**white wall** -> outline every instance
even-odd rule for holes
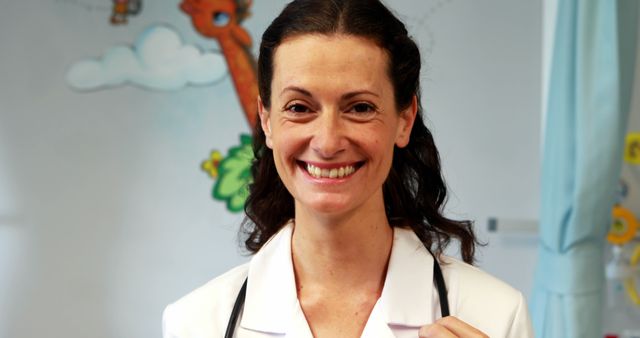
[[[242,216],[229,214],[221,203],[210,199],[211,181],[198,167],[212,149],[228,150],[247,129],[228,78],[216,85],[171,92],[155,92],[129,87],[89,93],[75,93],[64,84],[64,74],[71,64],[88,56],[98,56],[115,44],[132,42],[150,23],[170,23],[190,43],[216,49],[215,43],[197,36],[186,16],[177,10],[177,1],[146,1],[142,16],[132,18],[127,26],[113,28],[107,23],[109,2],[95,0],[7,1],[0,14],[0,166],[0,337],[159,337],[162,306],[247,258],[240,256],[234,236]],[[538,218],[542,32],[542,1],[389,0],[405,20],[424,51],[423,104],[440,149],[451,195],[448,213],[453,217],[475,219],[479,235],[490,244],[479,251],[480,265],[528,293],[535,256],[535,238],[517,235],[490,235],[484,230],[489,216],[517,219]],[[285,1],[256,1],[246,25],[255,41]]]
[[[515,220],[534,220],[538,218],[539,196],[542,28],[542,3],[537,1],[527,2],[491,1],[478,2],[470,1],[440,1],[441,5],[425,27],[414,31],[422,48],[432,51],[424,55],[426,70],[423,77],[424,106],[442,156],[444,172],[451,191],[451,198],[447,209],[452,217],[476,219],[476,230],[488,246],[480,251],[478,258],[480,266],[511,283],[528,294],[531,287],[537,237],[528,233],[494,234],[486,232],[488,217]],[[411,6],[398,6],[400,12],[411,13]]]

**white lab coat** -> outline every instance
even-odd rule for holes
[[[291,254],[291,244],[292,225],[288,224],[278,233],[246,264],[239,266],[216,278],[167,307],[163,315],[163,338],[223,338],[238,291],[248,274],[248,280],[245,305],[234,336],[241,338],[266,337],[285,337],[306,338],[312,335],[297,298]],[[440,318],[440,308],[437,291],[433,278],[433,258],[411,229],[394,228],[394,239],[387,274],[381,296],[375,305],[363,331],[362,337],[380,338],[403,337],[417,338],[419,328]],[[474,267],[451,257],[445,257],[441,265],[448,293],[451,314],[486,333],[489,337],[527,338],[533,336],[526,304],[522,294],[505,283]]]

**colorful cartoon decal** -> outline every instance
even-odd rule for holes
[[[93,58],[80,61],[72,66],[66,76],[67,84],[74,89],[82,91],[96,90],[116,87],[129,84],[155,90],[177,90],[189,85],[207,85],[215,83],[225,77],[227,73],[225,62],[220,54],[203,52],[198,47],[185,44],[179,34],[171,27],[164,25],[156,25],[148,28],[138,37],[133,46],[120,45],[111,48],[100,58]]]
[[[228,69],[230,73],[239,99],[250,127],[255,125],[257,114],[257,101],[258,91],[255,59],[250,50],[252,43],[250,35],[240,24],[250,15],[251,0],[184,0],[180,5],[181,9],[190,16],[194,27],[203,36],[217,40],[226,60]]]
[[[219,151],[215,150],[211,152],[209,159],[204,161],[201,166],[202,170],[209,174],[210,177],[215,180],[218,176],[218,170],[220,163],[223,159],[222,155]]]
[[[616,205],[612,211],[612,217],[613,221],[608,234],[607,239],[611,244],[620,245],[626,244],[635,238],[638,228],[638,222],[634,215],[630,210],[619,205]]]
[[[636,132],[627,134],[626,139],[625,151],[624,158],[627,163],[636,165],[640,164],[640,132]]]
[[[203,162],[202,167],[205,171],[209,172],[212,177],[217,176],[217,180],[214,186],[212,194],[215,200],[226,201],[227,209],[232,212],[239,212],[243,210],[244,204],[248,195],[248,186],[251,181],[251,165],[253,160],[252,139],[250,135],[240,135],[240,145],[231,148],[227,156],[222,159],[217,151],[213,151],[209,160]]]
[[[115,25],[119,25],[126,24],[128,16],[135,15],[139,14],[142,8],[142,0],[112,0],[113,4],[112,10],[112,14],[110,20],[111,24]]]
[[[257,118],[257,102],[258,90],[256,70],[256,62],[250,50],[252,43],[250,35],[240,24],[250,15],[251,0],[185,0],[179,5],[182,10],[191,17],[192,23],[196,30],[202,35],[217,41],[223,53],[241,105],[250,128],[255,125]],[[250,167],[252,159],[251,142],[251,137],[247,135],[242,135],[240,145],[231,149],[226,157],[222,159],[217,158],[219,152],[213,152],[210,159],[204,162],[202,167],[212,178],[216,179],[215,174],[219,175],[213,189],[213,195],[214,199],[226,201],[228,209],[233,212],[239,212],[243,210],[244,203],[248,193],[247,187],[251,179]]]

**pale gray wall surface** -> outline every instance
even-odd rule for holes
[[[121,28],[108,25],[109,1],[88,0],[4,1],[0,16],[0,202],[0,337],[159,337],[162,307],[245,259],[237,248],[236,231],[242,216],[229,214],[223,204],[210,198],[212,182],[198,167],[213,148],[225,150],[237,143],[238,134],[248,131],[228,77],[217,85],[166,92],[149,91],[129,86],[88,93],[73,92],[64,82],[66,70],[80,59],[102,55],[111,45],[131,43],[146,27],[155,23],[170,23],[187,41],[207,49],[217,49],[216,42],[199,37],[186,16],[177,9],[178,1],[146,1],[143,13]],[[479,265],[528,293],[535,257],[534,239],[524,236],[488,235],[484,230],[489,216],[536,220],[539,202],[539,154],[540,134],[542,5],[540,1],[489,0],[485,1],[389,1],[406,22],[424,52],[423,105],[440,150],[452,198],[447,210],[451,217],[475,219],[478,232],[490,244],[480,250]],[[256,1],[245,25],[256,41],[285,1]]]

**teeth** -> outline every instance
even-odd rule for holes
[[[318,167],[314,166],[310,164],[307,164],[306,169],[310,175],[316,178],[331,178],[333,179],[338,178],[342,178],[350,175],[355,172],[355,167],[350,165],[342,167],[329,169],[322,169]]]

